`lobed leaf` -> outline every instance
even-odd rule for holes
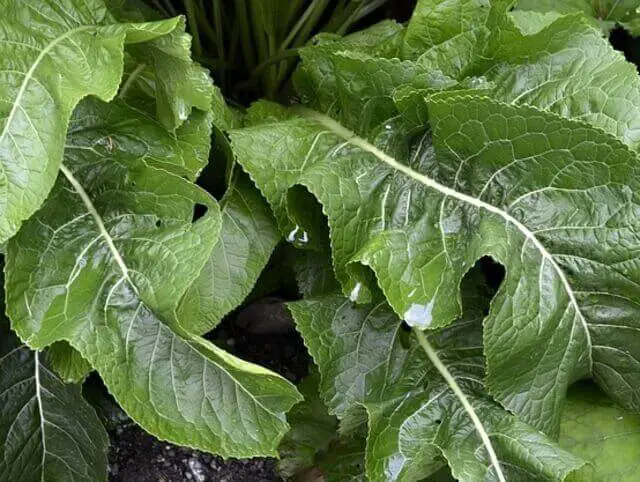
[[[454,295],[466,271],[481,257],[489,254],[507,268],[506,278],[485,321],[484,343],[488,367],[486,390],[527,422],[553,436],[558,434],[562,402],[568,386],[579,377],[592,376],[610,396],[627,408],[639,409],[636,325],[638,299],[633,286],[640,281],[635,261],[638,155],[626,146],[634,146],[635,131],[626,93],[635,92],[639,80],[627,76],[630,69],[595,32],[575,16],[561,17],[533,36],[518,32],[497,2],[486,17],[496,28],[487,32],[485,51],[494,56],[472,59],[472,66],[459,72],[482,72],[491,82],[475,94],[473,89],[457,90],[461,84],[437,84],[415,90],[415,76],[373,75],[376,66],[386,73],[389,59],[331,52],[325,60],[330,67],[316,74],[303,67],[307,84],[321,90],[325,81],[335,86],[335,101],[326,114],[301,108],[288,109],[262,102],[248,117],[265,119],[229,134],[240,164],[248,171],[270,204],[284,234],[293,226],[306,235],[316,229],[317,219],[309,219],[309,193],[318,200],[329,221],[333,267],[345,295],[358,302],[368,302],[379,285],[396,314],[420,329],[445,327],[460,314],[460,300]],[[419,126],[403,112],[408,99],[422,97],[424,109],[419,112],[429,124]],[[520,106],[523,80],[536,87],[525,98],[536,106]],[[622,73],[606,81],[589,70],[594,67]],[[606,112],[599,109],[600,92],[607,92]],[[491,84],[493,96],[508,102],[482,97]],[[571,76],[565,76],[564,65],[571,66]],[[578,60],[565,64],[566,56]],[[437,94],[442,88],[455,91]]]

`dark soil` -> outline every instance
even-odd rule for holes
[[[112,444],[110,454],[110,480],[121,482],[163,482],[167,481],[220,482],[269,482],[282,480],[277,476],[275,459],[226,460],[191,449],[176,446],[159,441],[133,424],[126,427],[120,427],[110,434]]]
[[[242,460],[224,460],[219,457],[160,441],[145,432],[136,425],[128,421],[110,431],[111,446],[109,456],[110,482],[178,482],[182,481],[207,482],[269,482],[281,480],[277,473],[275,459],[261,458]],[[279,334],[251,334],[234,325],[231,321],[225,321],[209,338],[216,340],[230,352],[246,360],[260,364],[277,372],[294,383],[298,383],[307,373],[309,357],[299,335],[293,330]]]

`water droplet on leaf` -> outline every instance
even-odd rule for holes
[[[359,294],[362,288],[362,283],[358,281],[352,290],[349,296],[349,299],[353,302],[357,302]]]
[[[429,327],[432,322],[432,312],[434,304],[434,300],[431,300],[428,304],[422,304],[414,303],[410,305],[409,309],[405,312],[403,318],[409,325],[418,327],[424,329]]]
[[[296,227],[287,235],[286,239],[288,242],[300,247],[307,245],[310,241],[310,237],[308,233],[300,228],[301,227],[296,225]]]

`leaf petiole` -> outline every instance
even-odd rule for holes
[[[441,375],[462,404],[473,423],[486,449],[499,481],[506,482],[506,479],[499,464],[498,459],[490,439],[485,429],[471,404],[462,390],[448,369],[440,359],[436,351],[429,342],[424,332],[414,328],[412,330],[421,346],[427,355],[429,359]]]

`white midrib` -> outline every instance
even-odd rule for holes
[[[37,69],[42,61],[58,44],[75,34],[82,31],[91,29],[96,27],[87,25],[76,28],[68,31],[53,40],[42,49],[32,65],[26,73],[22,83],[17,93],[8,116],[6,118],[4,127],[0,136],[0,145],[2,145],[11,126],[14,118],[21,104],[23,96]]]
[[[36,392],[36,396],[40,418],[40,426],[42,446],[41,473],[41,481],[44,481],[45,465],[47,449],[46,448],[45,423],[45,418],[42,399],[40,376],[40,371],[39,352],[35,350],[34,354],[35,376]]]
[[[583,327],[589,349],[590,369],[593,363],[591,351],[592,343],[588,325],[581,311],[572,288],[565,274],[553,257],[531,231],[518,220],[503,210],[479,199],[460,192],[441,184],[401,163],[364,139],[360,137],[333,119],[316,111],[302,107],[297,106],[292,109],[299,114],[315,121],[351,143],[372,154],[390,166],[424,185],[451,197],[498,215],[508,223],[513,225],[522,233],[526,240],[530,241],[540,253],[543,259],[550,263],[556,272]]]
[[[111,236],[107,230],[100,215],[97,211],[93,203],[81,184],[73,175],[69,169],[61,163],[60,169],[67,179],[71,184],[82,200],[87,210],[94,220],[98,228],[100,234],[105,241],[116,263],[122,272],[124,277],[135,290],[135,286],[131,281],[127,267],[122,257],[117,249]]]
[[[66,166],[62,164],[60,168],[62,172],[81,198],[86,208],[93,218],[97,225],[101,235],[105,240],[109,249],[122,272],[123,276],[134,290],[138,290],[129,277],[127,267],[122,257],[118,251],[100,216],[88,195],[80,183]],[[275,415],[272,411],[257,398],[220,363],[213,362],[212,358],[205,358],[209,361],[212,361],[217,367],[225,372],[233,382],[245,392],[257,404],[270,414]],[[199,343],[204,344],[201,338],[193,336],[191,340]],[[192,349],[196,350],[190,343],[189,345]]]

